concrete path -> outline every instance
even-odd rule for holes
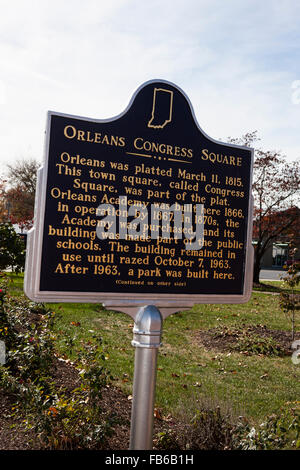
[[[269,269],[262,269],[260,272],[260,281],[269,280],[269,281],[274,280],[272,281],[276,280],[279,281],[281,277],[286,275],[286,271],[285,270]]]

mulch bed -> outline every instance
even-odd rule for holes
[[[219,352],[226,352],[231,351],[233,346],[238,342],[238,338],[235,334],[231,334],[225,330],[223,334],[221,334],[220,328],[213,328],[211,329],[197,332],[194,338],[195,341],[209,350],[215,350]],[[293,351],[291,348],[292,341],[290,331],[274,330],[268,328],[264,325],[244,325],[244,328],[249,334],[254,334],[263,338],[269,338],[275,341],[280,347],[285,355],[291,355]],[[300,333],[295,334],[295,340],[300,339]],[[241,327],[241,332],[243,327]]]
[[[0,450],[39,450],[43,449],[34,432],[29,430],[25,430],[22,424],[22,419],[11,416],[12,410],[15,400],[13,395],[9,395],[0,390]],[[103,389],[101,404],[103,411],[106,413],[115,415],[119,422],[114,428],[114,434],[107,439],[106,450],[125,450],[129,449],[131,412],[132,400],[119,389],[113,386],[108,386]],[[80,378],[77,371],[69,361],[65,361],[60,359],[56,359],[53,378],[58,387],[65,389],[67,394],[80,385]],[[165,430],[169,422],[161,417],[159,410],[156,410],[154,421],[154,435],[159,432]]]

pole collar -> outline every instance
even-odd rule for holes
[[[133,339],[132,344],[134,347],[149,348],[159,348],[161,345],[162,323],[163,321],[161,314],[159,310],[156,306],[152,305],[146,305],[148,306],[141,307],[138,311],[133,330]]]

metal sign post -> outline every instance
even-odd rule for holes
[[[154,305],[148,305],[140,309],[137,315],[133,331],[134,334],[132,344],[136,348],[135,355],[135,361],[133,393],[130,446],[131,450],[152,450],[154,407],[158,349],[161,344],[162,325],[163,321],[159,310]]]

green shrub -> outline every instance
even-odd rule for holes
[[[220,407],[204,403],[197,407],[192,416],[190,416],[190,412],[185,408],[180,410],[180,421],[172,427],[167,427],[165,431],[158,433],[155,440],[155,445],[158,450],[166,450],[170,449],[177,450],[228,450],[233,448],[233,433],[234,427],[230,413],[222,411]]]
[[[264,337],[256,334],[247,332],[242,332],[239,336],[236,344],[232,345],[232,350],[241,352],[246,351],[250,354],[260,354],[268,356],[278,356],[283,355],[284,351],[280,345],[272,338],[268,337]]]
[[[295,292],[296,287],[300,284],[300,262],[294,260],[297,250],[296,248],[291,250],[292,252],[292,264],[289,266],[287,274],[281,278],[286,286],[289,288],[289,292],[282,292],[279,297],[279,304],[286,316],[289,320],[291,324],[291,340],[294,341],[296,332],[296,321],[299,315],[300,309],[300,295]]]
[[[14,396],[15,402],[13,413],[16,417],[22,418],[24,426],[28,429],[33,429],[38,437],[42,448],[53,449],[61,449],[100,448],[112,431],[113,417],[104,415],[100,402],[102,390],[107,384],[110,376],[104,364],[105,359],[100,338],[93,338],[94,341],[82,345],[81,350],[77,351],[76,366],[79,370],[77,376],[81,379],[78,387],[68,392],[56,384],[53,377],[53,373],[58,362],[55,350],[56,337],[53,332],[54,314],[42,304],[37,304],[24,299],[9,298],[6,294],[6,284],[2,278],[0,297],[0,339],[5,342],[7,352],[6,363],[0,367],[0,386]]]
[[[155,439],[155,448],[161,450],[166,450],[170,449],[177,450],[277,450],[281,449],[288,450],[293,450],[300,449],[300,411],[299,402],[288,404],[285,409],[268,417],[259,426],[252,426],[247,419],[241,416],[234,419],[230,415],[221,411],[220,407],[202,407],[197,410],[193,418],[188,423],[187,421],[176,424],[172,427],[166,427],[165,431],[158,433]]]
[[[300,413],[299,402],[294,404],[296,405],[288,408],[288,406],[279,413],[271,415],[257,427],[241,424],[236,428],[234,438],[236,448],[242,450],[275,450],[284,449],[289,450],[296,449],[300,449]]]
[[[252,331],[251,327],[243,326],[231,326],[233,327],[224,326],[216,328],[213,333],[213,338],[226,338],[231,339],[227,347],[230,351],[245,352],[249,354],[260,354],[268,356],[279,356],[284,355],[285,352],[283,347],[275,340],[271,337],[263,336]]]
[[[12,224],[9,222],[4,223],[0,223],[0,271],[5,269],[9,267],[12,267],[14,271],[19,272],[24,269],[25,261],[25,246],[23,241],[19,235],[15,231]]]

